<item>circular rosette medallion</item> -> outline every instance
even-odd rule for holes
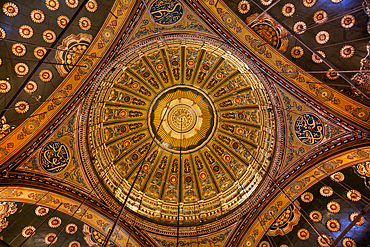
[[[70,159],[70,155],[68,147],[64,144],[60,142],[51,142],[46,144],[43,148],[40,153],[40,163],[42,168],[47,172],[52,173],[56,173],[60,172],[64,170],[68,164]]]
[[[184,11],[183,7],[180,1],[164,0],[158,0],[154,2],[150,8],[150,13],[155,22],[162,25],[171,25],[176,23],[182,18]]]
[[[324,129],[322,121],[316,116],[317,115],[307,113],[307,114],[300,115],[297,119],[296,119],[294,128],[296,136],[303,144],[309,145],[313,145],[319,142],[323,139],[324,135]]]
[[[215,114],[215,108],[209,97],[202,91],[194,87],[182,85],[179,85],[169,88],[158,95],[151,105],[149,112],[151,113],[148,120],[148,124],[151,135],[156,137],[155,140],[160,146],[169,151],[176,153],[180,153],[180,145],[182,153],[188,153],[193,152],[203,147],[212,137],[216,128],[217,117]],[[158,135],[155,134],[158,128]]]

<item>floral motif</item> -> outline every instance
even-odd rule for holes
[[[27,39],[32,37],[33,35],[33,30],[30,26],[26,25],[22,25],[19,29],[19,33],[21,36],[22,37]]]
[[[320,246],[325,247],[329,247],[331,245],[332,241],[331,237],[329,237],[329,236],[325,234],[321,234],[321,236],[318,236],[317,240]]]
[[[307,203],[311,202],[314,198],[313,194],[310,192],[306,192],[301,195],[301,200],[306,203]]]
[[[329,230],[333,232],[339,231],[340,229],[340,224],[337,220],[333,219],[331,219],[327,221],[326,225]]]
[[[0,93],[6,93],[10,91],[11,87],[11,85],[8,81],[4,80],[0,80]]]
[[[284,5],[282,9],[282,12],[285,17],[291,17],[295,12],[295,7],[292,3],[288,3]]]
[[[77,241],[73,241],[69,243],[68,247],[79,247],[82,245]]]
[[[89,0],[87,4],[85,5],[86,9],[90,12],[95,12],[97,10],[98,6],[96,1],[94,0]]]
[[[339,78],[339,74],[335,71],[333,70],[335,69],[330,68],[327,72],[326,74],[327,78],[331,80],[335,80]]]
[[[4,29],[2,28],[0,28],[0,40],[6,37],[6,33]]]
[[[303,228],[301,229],[299,229],[297,233],[298,238],[302,240],[306,240],[308,239],[310,235],[308,230]]]
[[[352,238],[347,237],[342,240],[342,245],[346,247],[356,247],[356,243],[355,242]]]
[[[221,15],[221,17],[225,24],[226,25],[231,28],[235,28],[237,24],[236,20],[235,19],[231,14],[227,12],[223,12]]]
[[[29,81],[26,85],[24,89],[26,92],[30,94],[36,91],[37,90],[37,86],[36,82],[33,81]]]
[[[45,48],[41,47],[36,47],[34,50],[34,56],[38,59],[42,59],[46,53],[47,52]]]
[[[342,47],[340,51],[340,55],[344,58],[350,58],[354,55],[355,51],[355,48],[351,45],[346,45]]]
[[[315,222],[320,222],[322,218],[322,214],[318,211],[312,211],[309,215],[310,219]]]
[[[64,29],[67,25],[69,21],[69,18],[66,16],[62,15],[57,18],[57,23],[60,28]]]
[[[17,56],[21,56],[25,55],[26,51],[26,47],[22,44],[20,43],[16,43],[12,45],[12,50],[13,54]]]
[[[3,11],[7,16],[12,17],[16,16],[18,14],[19,10],[16,4],[10,2],[3,4]]]
[[[56,39],[56,35],[54,31],[50,30],[47,30],[43,32],[43,38],[45,42],[49,43],[53,43]]]
[[[66,5],[71,8],[76,8],[78,5],[78,0],[65,0]]]
[[[330,177],[333,181],[338,182],[342,182],[344,179],[345,178],[343,173],[339,172],[336,173],[331,175]]]
[[[46,235],[44,239],[45,243],[49,245],[53,244],[57,241],[57,237],[55,233],[50,233]]]
[[[349,200],[350,199],[352,201],[359,201],[361,198],[361,193],[359,191],[355,190],[351,190],[347,192],[347,196]]]
[[[44,207],[40,206],[38,206],[35,210],[35,214],[38,216],[44,216],[49,212],[49,208]]]
[[[342,17],[341,22],[342,27],[347,29],[353,27],[355,23],[355,17],[353,15],[347,14]]]
[[[330,0],[334,3],[339,3],[343,0]]]
[[[295,23],[293,27],[294,32],[298,34],[302,34],[306,31],[307,27],[306,23],[302,21],[299,21]]]
[[[273,0],[260,0],[263,5],[267,6],[271,4]]]
[[[304,52],[303,48],[299,46],[296,46],[292,48],[291,51],[291,56],[296,59],[301,58],[303,56]]]
[[[248,1],[242,0],[244,1],[240,1],[238,5],[238,10],[241,14],[245,14],[249,12],[250,8],[250,5]]]
[[[312,54],[312,61],[316,63],[321,63],[323,62],[322,59],[317,56],[318,55]],[[317,53],[319,53],[322,57],[326,58],[326,54],[322,51],[317,51]]]
[[[27,112],[29,109],[30,108],[28,103],[25,101],[19,101],[15,104],[15,108],[16,112],[23,114]]]
[[[49,227],[54,228],[56,228],[60,226],[62,222],[60,218],[58,217],[53,217],[49,219],[48,223]]]
[[[86,31],[90,29],[91,27],[91,23],[90,19],[86,17],[83,17],[79,19],[79,25],[81,29]]]
[[[14,68],[14,69],[17,74],[22,76],[27,74],[29,72],[29,68],[28,65],[27,65],[24,63],[17,63]]]
[[[40,70],[39,77],[43,82],[48,82],[52,79],[53,75],[51,71],[46,69],[45,69],[41,71]]]
[[[320,194],[325,197],[328,197],[332,195],[333,193],[333,189],[331,187],[327,186],[323,186],[320,190]]]
[[[57,0],[45,0],[45,4],[48,9],[54,11],[58,9],[59,7],[59,1]]]
[[[30,16],[33,22],[34,21],[36,23],[41,23],[45,20],[45,16],[43,12],[41,10],[37,9],[36,9],[31,12]]]
[[[323,10],[318,10],[320,11],[316,11],[313,17],[314,22],[320,24],[326,22],[328,18],[328,17],[327,13]]]
[[[270,245],[268,241],[262,241],[259,245],[259,247],[270,247]]]
[[[69,224],[65,227],[65,229],[66,233],[71,234],[72,234],[76,233],[78,228],[76,227],[78,226],[72,223],[71,223]]]
[[[316,1],[317,0],[303,0],[303,5],[306,7],[313,7],[315,5]]]
[[[358,214],[359,216],[359,213],[357,212],[355,212],[350,215],[350,220],[353,221],[355,220],[353,219],[355,219]],[[362,216],[358,222],[357,221],[356,225],[360,225],[364,224],[364,217]]]
[[[31,236],[35,233],[36,229],[35,227],[31,226],[26,226],[22,231],[22,236],[26,238],[30,237]]]
[[[317,33],[316,38],[316,42],[319,44],[324,44],[328,42],[330,37],[329,33],[326,31],[321,31]]]
[[[334,201],[330,202],[327,204],[327,208],[329,212],[334,213],[338,213],[340,210],[340,205],[336,202],[332,202]]]

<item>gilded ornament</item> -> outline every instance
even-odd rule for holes
[[[55,233],[50,233],[46,235],[44,239],[45,243],[49,245],[53,244],[57,241],[57,237]]]
[[[23,44],[19,43],[16,43],[12,45],[12,51],[14,55],[18,56],[22,56],[26,54],[26,48]]]
[[[347,237],[342,240],[342,245],[345,247],[356,247],[356,243],[355,242],[352,238]]]
[[[249,12],[250,8],[250,5],[248,1],[242,0],[244,1],[240,1],[238,5],[238,10],[241,14],[245,14]]]
[[[337,221],[339,220],[331,219],[327,221],[326,225],[329,230],[333,232],[339,231],[340,229],[340,223]]]
[[[40,164],[42,169],[49,173],[58,173],[62,171],[66,168],[69,163],[70,159],[70,152],[68,148],[64,143],[56,141],[54,141],[46,144],[42,149],[40,153]]]
[[[270,247],[270,245],[268,241],[262,241],[259,245],[259,247]]]
[[[359,201],[361,198],[361,193],[359,191],[355,190],[351,190],[347,192],[347,196],[349,200],[350,199],[352,201]]]
[[[329,202],[327,205],[327,208],[329,212],[334,213],[338,213],[340,210],[340,206],[337,202],[331,201],[333,202]]]
[[[312,7],[316,4],[316,0],[303,0],[303,5],[306,7]]]
[[[30,26],[26,25],[22,25],[19,29],[19,33],[21,36],[22,37],[28,39],[32,37],[34,32],[33,33],[33,29]]]
[[[36,23],[41,23],[45,20],[45,16],[43,12],[41,10],[37,9],[36,9],[31,12],[30,16],[33,22],[34,21]]]
[[[6,37],[6,33],[4,29],[2,28],[0,28],[0,40]]]
[[[315,222],[320,222],[322,219],[322,214],[318,211],[312,211],[309,215],[310,219]]]
[[[35,227],[31,226],[26,226],[22,231],[22,236],[26,238],[30,237],[31,236],[35,233],[36,229]]]
[[[49,227],[54,228],[56,228],[60,226],[62,222],[60,218],[58,217],[53,217],[49,219],[48,223]]]
[[[282,8],[282,12],[285,17],[291,17],[295,12],[295,7],[292,3],[289,3],[285,4]]]
[[[11,89],[11,85],[8,81],[4,80],[0,80],[0,93],[6,93],[10,91]]]
[[[161,25],[172,25],[178,22],[182,17],[184,13],[184,9],[180,1],[164,0],[160,0],[162,1],[154,1],[150,8],[149,7],[149,11],[152,17],[155,22]]]
[[[301,200],[306,203],[307,203],[311,202],[314,198],[313,194],[310,192],[306,192],[301,195]]]
[[[0,67],[2,64],[2,59],[0,57]]]
[[[34,56],[38,59],[42,59],[45,55],[47,51],[45,48],[41,47],[36,47],[34,50]]]
[[[345,178],[343,173],[339,172],[332,174],[330,177],[333,181],[338,182],[342,182],[344,179]]]
[[[319,44],[324,44],[328,42],[330,37],[329,33],[326,31],[321,31],[317,33],[316,38],[316,42]]]
[[[296,59],[300,58],[304,55],[304,51],[302,47],[298,46],[296,46],[292,48],[291,51],[291,56]]]
[[[54,11],[58,9],[59,7],[59,1],[57,0],[45,0],[45,4],[48,9]]]
[[[351,45],[346,45],[342,47],[340,51],[340,55],[344,58],[350,58],[354,55],[355,51],[355,48]]]
[[[69,243],[68,247],[79,247],[82,245],[77,241],[73,241]]]
[[[355,212],[350,215],[350,220],[353,221],[354,221],[354,219],[360,214],[357,212]],[[357,221],[356,225],[360,225],[364,224],[364,220],[365,222],[363,215],[358,222]]]
[[[355,17],[353,15],[347,14],[342,17],[341,22],[342,27],[347,29],[353,27],[355,23]]]
[[[324,127],[323,123],[320,118],[315,115],[316,114],[314,114],[308,113],[299,115],[295,121],[294,128],[295,134],[298,139],[304,144],[309,145],[313,145],[319,143],[324,137]]]
[[[326,76],[327,78],[331,80],[335,80],[339,78],[340,75],[335,71],[333,71],[335,70],[331,68],[327,71]]]
[[[60,28],[64,29],[67,25],[69,22],[69,18],[66,16],[62,15],[57,18],[57,23]]]
[[[294,32],[298,34],[302,34],[306,31],[307,27],[306,23],[302,21],[299,21],[295,23],[293,27]]]
[[[29,68],[28,65],[27,65],[24,63],[17,63],[14,68],[15,72],[19,75],[23,76],[25,75],[29,72]]]
[[[56,35],[54,31],[50,30],[47,30],[43,32],[43,38],[45,42],[49,43],[53,43],[56,39]]]
[[[319,24],[323,23],[327,21],[328,17],[327,13],[323,10],[320,10],[315,12],[313,18],[314,22]]]
[[[332,195],[333,193],[333,189],[331,187],[327,186],[322,186],[324,187],[320,188],[320,194],[325,197],[328,197]]]
[[[339,3],[343,1],[341,0],[331,0],[332,2],[336,4],[337,3]]]
[[[51,71],[50,70],[44,69],[45,70],[41,70],[39,74],[40,81],[41,79],[44,82],[48,82],[52,79],[53,75]]]
[[[308,230],[303,228],[301,229],[299,229],[297,233],[298,238],[302,240],[306,240],[308,239],[310,235]]]
[[[30,94],[36,91],[37,90],[37,86],[36,82],[33,81],[29,81],[26,85],[24,89],[26,92]]]
[[[314,54],[312,54],[312,61],[316,63],[318,63],[318,64],[323,62],[321,58]],[[322,57],[326,58],[326,56],[324,52],[322,51],[317,51],[317,53],[319,53]]]
[[[10,17],[14,17],[18,14],[19,10],[16,4],[12,3],[13,2],[8,2],[3,5],[3,11],[6,15]]]
[[[90,29],[91,27],[91,23],[90,19],[86,17],[83,17],[79,19],[79,25],[82,30],[86,31]]]
[[[76,8],[78,5],[78,0],[65,0],[66,5],[71,8]]]
[[[320,246],[323,247],[330,247],[330,246],[332,242],[332,238],[325,234],[321,234],[321,236],[318,236],[317,240]]]
[[[97,10],[98,6],[96,1],[94,0],[89,0],[85,6],[88,11],[91,12],[95,12]]]
[[[23,114],[27,112],[29,109],[30,108],[28,103],[25,101],[19,101],[15,104],[15,108],[16,112]]]
[[[49,208],[44,207],[42,206],[38,206],[35,210],[35,214],[38,216],[44,216],[49,212]]]
[[[262,4],[266,6],[270,5],[273,1],[274,0],[260,0]]]

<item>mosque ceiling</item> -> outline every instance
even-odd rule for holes
[[[368,130],[370,126],[367,71],[368,16],[359,1],[282,1],[187,1],[158,0],[145,2],[127,1],[76,1],[70,0],[24,1],[2,2],[3,10],[0,23],[2,29],[0,78],[1,102],[4,117],[0,145],[1,183],[0,200],[34,212],[36,205],[47,207],[51,212],[62,202],[55,214],[63,223],[52,232],[45,224],[29,243],[44,242],[46,234],[64,232],[57,242],[66,247],[74,238],[82,245],[101,246],[133,184],[122,218],[110,246],[170,246],[176,244],[177,224],[182,244],[190,246],[270,246],[272,241],[290,246],[285,240],[314,244],[316,232],[307,225],[310,217],[301,212],[311,212],[304,195],[320,198],[315,206],[319,213],[311,218],[322,232],[334,239],[339,233],[349,222],[347,212],[362,206],[351,204],[343,215],[325,211],[331,202],[346,204],[346,188],[355,188],[364,198],[368,198],[369,170]],[[22,243],[22,229],[42,220],[34,215],[26,222],[17,222],[18,213],[8,214],[11,235],[4,241]],[[348,184],[338,187],[334,178],[327,177],[341,170]],[[79,230],[71,237],[64,231],[70,218]],[[92,219],[88,215],[67,205],[91,211]],[[347,235],[359,244],[366,240]],[[330,69],[353,72],[325,73]],[[331,188],[321,192],[322,182]],[[334,199],[323,194],[331,192],[337,195]],[[321,223],[313,220],[320,215],[324,216]]]

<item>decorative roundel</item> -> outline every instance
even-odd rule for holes
[[[301,195],[301,199],[303,202],[307,203],[311,202],[314,198],[312,193],[310,192],[306,192]]]
[[[343,173],[339,172],[332,174],[330,177],[333,181],[338,182],[342,182],[344,179],[345,178]]]
[[[295,7],[292,3],[289,3],[285,4],[282,8],[282,12],[285,17],[291,17],[295,12]]]
[[[16,16],[18,14],[19,10],[16,4],[10,2],[3,4],[3,11],[7,16],[12,17]]]
[[[329,236],[325,234],[321,234],[321,236],[318,236],[317,240],[320,246],[325,247],[329,247],[332,242],[330,237]]]
[[[95,12],[97,10],[98,6],[96,1],[94,0],[89,0],[85,6],[88,11],[91,12]]]
[[[331,68],[331,69],[328,70],[326,74],[327,78],[331,80],[335,80],[339,78],[339,74],[338,73],[334,71],[335,70]]]
[[[41,47],[36,47],[34,50],[34,56],[38,59],[42,59],[46,53],[47,51],[45,48]]]
[[[291,51],[291,56],[296,59],[301,58],[303,56],[304,52],[303,48],[299,46],[296,46],[292,48]]]
[[[306,7],[313,7],[315,5],[316,1],[317,0],[303,0],[303,5]]]
[[[30,108],[28,103],[24,101],[19,101],[15,104],[15,108],[16,112],[23,114],[27,112],[29,109]]]
[[[78,5],[78,0],[65,0],[66,5],[71,8],[76,8]]]
[[[83,17],[79,19],[79,25],[81,29],[86,31],[90,29],[91,27],[91,23],[90,19],[86,17]]]
[[[244,1],[240,1],[238,5],[238,10],[241,14],[245,14],[249,12],[250,8],[250,5],[248,1],[242,0]]]
[[[26,51],[26,47],[22,44],[20,43],[16,43],[12,45],[12,50],[13,54],[17,56],[21,56],[25,55]]]
[[[340,224],[337,220],[333,219],[331,219],[327,221],[326,225],[329,230],[333,232],[339,231],[340,229]]]
[[[289,246],[285,244],[281,244],[283,245],[280,245],[280,247],[287,247]]]
[[[329,33],[326,31],[321,31],[317,33],[316,38],[316,42],[319,44],[324,44],[328,42],[330,37]]]
[[[4,29],[2,28],[0,28],[0,40],[6,37],[6,33]]]
[[[53,217],[49,219],[48,223],[49,227],[54,228],[56,228],[60,226],[62,222],[60,218],[58,217]]]
[[[334,201],[330,202],[327,204],[327,208],[329,212],[334,213],[338,213],[340,210],[340,205],[336,202],[332,202]]]
[[[347,29],[353,27],[355,23],[355,17],[353,15],[347,14],[342,17],[341,22],[342,27]]]
[[[69,21],[69,18],[66,16],[62,15],[57,18],[57,23],[60,28],[64,29],[67,25]]]
[[[34,21],[36,23],[41,23],[45,20],[45,16],[43,12],[41,10],[37,9],[36,9],[31,12],[30,16],[33,22]]]
[[[355,242],[352,238],[347,237],[342,240],[342,245],[346,247],[356,247],[356,243]]]
[[[355,190],[351,190],[347,192],[347,196],[349,200],[350,199],[352,201],[359,201],[361,198],[361,193],[359,191]]]
[[[339,3],[343,0],[330,0],[334,3]]]
[[[315,222],[320,222],[322,218],[322,214],[318,211],[312,211],[309,215],[310,219]]]
[[[8,81],[4,80],[0,80],[0,93],[6,93],[10,91],[11,87],[11,85]]]
[[[53,244],[57,241],[57,237],[55,233],[50,233],[46,235],[44,239],[45,243],[49,245],[52,244]]]
[[[293,27],[294,32],[298,34],[302,34],[306,31],[307,27],[306,23],[302,21],[299,21],[295,23]]]
[[[314,54],[312,54],[312,61],[318,64],[323,62],[321,58]],[[317,53],[319,53],[322,57],[326,58],[326,54],[322,51],[317,51]]]
[[[2,64],[2,59],[0,57],[0,67]]]
[[[27,238],[33,235],[36,230],[36,228],[32,226],[26,226],[22,231],[22,236],[26,238]]]
[[[68,224],[65,228],[66,233],[71,234],[73,234],[77,232],[77,228],[78,229],[76,224],[72,223],[71,223],[69,224]]]
[[[274,0],[260,0],[262,4],[266,6],[270,5],[273,1]]]
[[[49,212],[49,208],[44,207],[40,206],[38,206],[35,210],[35,214],[38,216],[44,216]]]
[[[191,184],[192,182],[192,177],[190,176],[185,176],[185,179],[184,180],[186,184]]]
[[[40,70],[39,77],[41,80],[41,81],[45,82],[49,82],[52,79],[53,75],[51,71],[46,69],[45,69],[41,71]]]
[[[172,183],[176,183],[177,181],[177,177],[174,175],[173,174],[170,178],[170,182]]]
[[[19,33],[21,36],[22,37],[27,39],[32,37],[33,35],[33,30],[30,26],[26,25],[22,25],[19,29]]]
[[[340,55],[344,58],[350,58],[354,55],[355,51],[355,48],[351,45],[346,45],[342,47],[340,51]]]
[[[308,239],[310,235],[308,230],[303,228],[301,229],[299,229],[297,233],[299,239],[303,240],[307,240]]]
[[[58,9],[59,7],[59,1],[57,0],[45,0],[45,4],[48,9],[54,11]]]
[[[313,18],[314,22],[319,24],[323,23],[327,21],[328,17],[327,13],[323,10],[320,10],[315,12]]]
[[[270,247],[270,245],[268,241],[262,241],[259,245],[259,247]]]
[[[199,175],[199,176],[202,180],[206,179],[207,176],[205,172],[201,172]]]
[[[50,30],[47,30],[43,32],[43,38],[45,42],[49,43],[53,43],[56,39],[56,35],[54,31]]]
[[[359,213],[357,212],[355,212],[350,215],[350,220],[353,221],[355,220],[353,219],[355,219],[358,214],[359,216]],[[364,217],[362,216],[358,222],[357,221],[356,225],[360,225],[364,224]]]
[[[29,68],[28,65],[27,65],[24,63],[17,63],[14,68],[14,69],[17,74],[22,76],[27,74],[29,72]]]
[[[325,197],[328,197],[332,195],[333,193],[333,189],[331,187],[327,186],[323,186],[320,190],[320,194]]]
[[[68,247],[79,247],[82,245],[77,241],[73,241],[69,243]]]
[[[37,89],[37,83],[33,81],[29,81],[26,85],[24,89],[26,92],[30,94],[36,91]]]

